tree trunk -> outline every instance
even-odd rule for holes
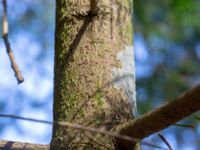
[[[128,0],[56,0],[56,28],[55,41],[54,96],[54,121],[67,121],[88,126],[112,131],[116,131],[117,126],[133,118],[136,108],[134,64],[134,53],[132,43],[132,19],[131,15],[133,6],[132,1]],[[78,131],[70,128],[65,128],[53,125],[53,135],[51,145],[51,149],[121,149],[115,144],[115,140],[109,137],[91,133]]]

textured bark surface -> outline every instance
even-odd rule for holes
[[[35,144],[29,143],[20,142],[14,141],[9,141],[1,140],[0,143],[0,149],[3,150],[48,150],[50,149],[50,145]]]
[[[90,13],[90,0],[57,0],[56,7],[56,24],[55,47],[55,70],[54,85],[54,121],[67,121],[93,127],[114,131],[116,126],[133,118],[131,109],[135,109],[135,91],[134,87],[135,83],[133,54],[132,45],[132,28],[131,15],[132,3],[128,0],[102,0],[97,2],[97,14]],[[114,140],[105,136],[82,132],[71,129],[58,127],[55,124],[53,128],[52,148],[61,149],[114,149]],[[132,58],[131,62],[127,62],[128,58]],[[124,85],[128,83],[128,87]]]

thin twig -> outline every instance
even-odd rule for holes
[[[159,133],[158,134],[158,135],[162,141],[166,144],[169,149],[169,150],[173,150],[171,146],[164,136]]]
[[[4,41],[7,53],[9,57],[11,64],[11,66],[14,72],[16,77],[19,84],[23,82],[24,80],[24,79],[16,62],[15,63],[14,55],[9,42],[8,37],[8,27],[7,12],[7,5],[6,0],[2,0],[3,6],[3,12],[2,27],[2,37]]]
[[[195,129],[195,126],[194,125],[186,124],[173,124],[173,126],[181,127],[188,128]]]
[[[200,121],[200,117],[198,116],[194,116],[194,119],[198,120],[199,121]]]
[[[112,137],[123,140],[135,143],[139,141],[138,139],[130,137],[131,136],[121,135],[120,135],[116,133],[108,131],[98,129],[84,126],[82,125],[74,124],[67,122],[55,122],[43,120],[36,119],[23,117],[14,115],[4,114],[0,114],[0,117],[7,118],[17,119],[22,120],[35,122],[40,123],[51,125],[56,125],[64,127],[74,128],[75,129],[89,132],[96,133],[109,136]],[[150,143],[145,141],[142,141],[141,144],[151,147],[157,148],[160,149],[167,150],[167,149],[162,147],[155,144]]]
[[[97,13],[97,0],[90,0],[90,14],[92,15],[96,15]]]

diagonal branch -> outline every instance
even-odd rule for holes
[[[11,66],[13,70],[15,73],[15,75],[19,84],[23,82],[24,80],[23,76],[22,75],[16,62],[15,61],[12,49],[11,50],[10,44],[8,38],[8,28],[7,13],[7,5],[6,0],[2,0],[3,4],[3,13],[2,28],[2,37],[4,41],[6,48],[7,53],[9,57],[11,64]]]
[[[122,135],[127,135],[138,139],[142,139],[163,129],[168,127],[168,126],[172,125],[190,115],[195,112],[200,110],[200,84],[192,89],[185,92],[184,93],[168,103],[160,107],[155,109],[148,113],[147,113],[141,117],[123,124],[123,125],[119,126],[119,133]],[[126,141],[117,139],[118,143],[119,144],[116,144],[125,149],[131,144]]]
[[[102,134],[116,138],[116,149],[128,149],[133,146],[133,143],[135,143],[142,139],[163,129],[181,120],[195,112],[200,110],[200,84],[192,89],[186,92],[179,96],[174,100],[160,107],[155,109],[139,118],[136,119],[125,123],[119,126],[118,127],[119,134],[112,132],[97,129],[83,126],[82,125],[72,124],[68,122],[54,122],[35,119],[26,118],[12,115],[6,115],[0,114],[0,117],[3,117],[17,119],[30,121],[43,123],[48,124],[54,124],[65,127],[68,127],[84,131]],[[161,148],[160,146],[146,142],[142,141],[141,143],[145,145],[147,145],[153,147]],[[2,146],[1,143],[3,142],[0,142],[0,146]],[[11,143],[7,143],[8,146]],[[4,146],[6,145],[5,143]]]
[[[21,120],[34,122],[41,123],[49,125],[53,125],[54,124],[59,126],[72,128],[75,129],[93,133],[100,134],[115,138],[120,139],[131,142],[132,143],[138,142],[138,139],[134,138],[124,135],[120,135],[114,132],[112,132],[95,128],[83,126],[84,125],[74,124],[73,124],[69,122],[54,122],[43,120],[35,119],[31,118],[27,118],[19,116],[6,114],[0,114],[0,117],[7,118],[9,118]],[[166,150],[166,149],[158,145],[143,141],[142,140],[141,144],[151,147],[157,148],[160,149]]]

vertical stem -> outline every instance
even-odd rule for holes
[[[91,15],[95,15],[97,12],[97,0],[90,0],[90,11]]]

